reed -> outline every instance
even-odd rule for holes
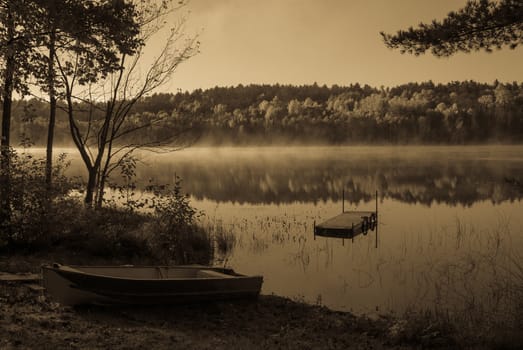
[[[433,283],[432,306],[414,306],[405,313],[405,319],[414,324],[420,323],[419,319],[424,318],[426,324],[443,325],[455,331],[457,340],[465,346],[485,344],[486,348],[515,349],[523,345],[523,336],[520,331],[523,327],[523,267],[521,254],[512,248],[512,235],[507,225],[500,225],[497,229],[478,231],[472,226],[467,226],[457,219],[453,237],[451,232],[443,246],[453,243],[454,251],[450,248],[446,259],[432,261],[426,266],[431,272],[430,279]]]

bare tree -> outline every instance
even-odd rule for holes
[[[74,65],[68,67],[59,60],[58,65],[66,91],[67,110],[72,138],[79,151],[88,173],[85,197],[85,203],[90,206],[94,204],[99,208],[103,202],[104,191],[109,175],[137,149],[171,146],[175,148],[182,145],[174,142],[182,140],[183,128],[176,127],[164,138],[138,140],[131,137],[134,133],[158,125],[170,127],[169,115],[159,114],[136,123],[130,121],[134,105],[143,97],[169,82],[179,65],[197,53],[199,45],[196,37],[186,37],[184,30],[184,20],[180,20],[170,31],[161,50],[148,68],[142,71],[143,57],[147,46],[142,46],[133,56],[122,52],[119,57],[120,69],[110,73],[101,80],[92,81],[81,90],[77,92],[76,80],[79,75]],[[169,3],[163,2],[155,7],[150,6],[141,10],[141,39],[145,43],[162,28],[166,15],[180,8],[184,4],[179,2],[174,6]],[[79,101],[82,106],[88,106],[87,110],[78,111]]]

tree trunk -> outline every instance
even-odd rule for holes
[[[105,192],[105,188],[106,182],[108,178],[108,171],[112,157],[112,145],[113,135],[111,135],[110,140],[107,146],[107,155],[104,162],[103,168],[100,168],[100,172],[98,188],[97,208],[101,208],[102,206]]]
[[[84,143],[79,129],[74,119],[74,113],[71,87],[68,85],[66,80],[63,80],[67,83],[65,84],[66,92],[66,97],[68,110],[67,110],[71,135],[74,142],[88,171],[88,182],[86,188],[86,194],[84,201],[87,206],[92,206],[93,198],[96,187],[96,182],[97,170],[96,163],[91,162],[87,149],[87,147]]]
[[[84,201],[87,206],[92,207],[93,202],[94,194],[96,190],[97,174],[97,169],[95,168],[90,168],[88,171],[88,180],[86,188],[86,193]]]
[[[105,190],[106,176],[102,173],[100,177],[99,176],[98,192],[96,206],[97,209],[100,209],[102,207],[104,198]]]
[[[48,193],[52,191],[52,176],[53,154],[53,148],[54,134],[56,115],[56,106],[57,104],[55,90],[55,72],[54,65],[55,47],[56,33],[53,27],[50,34],[49,51],[48,76],[49,80],[48,82],[49,92],[50,108],[46,155],[46,159],[45,180]]]
[[[15,63],[13,43],[14,33],[14,20],[8,7],[7,24],[6,22],[7,30],[8,43],[4,52],[5,66],[3,91],[2,98],[3,102],[2,129],[0,146],[1,150],[0,163],[0,225],[9,227],[9,223],[11,218],[11,199],[10,154],[10,134],[11,112],[12,100],[13,80],[15,68]]]

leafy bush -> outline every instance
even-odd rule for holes
[[[213,260],[214,252],[213,241],[207,231],[199,225],[198,220],[202,214],[191,206],[189,195],[182,193],[181,179],[177,176],[173,185],[162,186],[150,185],[145,192],[137,191],[133,179],[135,175],[135,162],[132,157],[123,163],[121,174],[124,183],[113,187],[113,198],[105,202],[105,207],[93,208],[86,207],[79,198],[72,195],[71,190],[78,188],[77,184],[63,175],[68,165],[65,155],[61,155],[55,163],[53,171],[53,186],[50,191],[45,184],[45,159],[37,158],[27,152],[18,153],[11,149],[10,156],[10,220],[2,223],[0,238],[0,249],[7,248],[12,251],[37,251],[48,252],[53,251],[84,257],[88,256],[106,258],[112,258],[116,261],[130,261],[136,258],[142,260],[184,264],[193,263],[209,264]]]
[[[175,183],[171,186],[151,186],[147,189],[153,194],[152,198],[148,199],[149,207],[152,211],[153,223],[151,229],[150,242],[153,250],[160,260],[166,263],[174,262],[179,264],[196,263],[208,264],[212,258],[213,254],[212,241],[210,237],[197,223],[198,218],[203,214],[191,206],[189,195],[182,192],[181,179],[175,175]]]
[[[148,255],[147,245],[144,238],[140,237],[140,229],[149,218],[137,213],[130,213],[112,208],[91,209],[85,206],[81,202],[77,201],[71,205],[67,214],[70,220],[67,225],[57,225],[55,233],[49,236],[48,240],[54,249],[65,249],[75,254],[111,258],[130,258]]]
[[[116,168],[120,170],[119,182],[109,181],[108,184],[113,195],[108,198],[105,197],[105,190],[102,191],[102,203],[111,207],[122,207],[129,212],[134,212],[142,209],[146,206],[148,201],[144,199],[137,189],[136,183],[135,183],[137,159],[133,155],[129,154],[120,159]]]
[[[7,210],[9,218],[4,220],[1,224],[0,247],[8,245],[12,247],[30,245],[44,240],[65,218],[61,213],[64,205],[66,208],[69,204],[68,192],[75,187],[75,183],[63,175],[69,164],[65,154],[61,154],[55,162],[53,169],[53,185],[50,189],[46,185],[44,176],[45,170],[45,159],[34,157],[30,152],[17,152],[11,148],[8,155],[10,163],[9,174],[10,185],[7,192],[1,192],[9,197],[9,206]]]
[[[111,190],[111,197],[102,199],[106,206],[129,214],[148,215],[148,223],[143,225],[141,236],[146,238],[151,253],[157,259],[167,264],[174,263],[184,264],[193,263],[209,264],[214,256],[213,242],[209,234],[199,225],[198,220],[203,214],[191,206],[189,195],[182,192],[182,179],[175,175],[174,184],[170,185],[159,185],[151,183],[142,191],[138,191],[135,181],[137,160],[131,153],[119,160],[117,168],[121,171],[118,180],[107,183]]]

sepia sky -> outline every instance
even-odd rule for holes
[[[384,46],[379,31],[391,32],[420,23],[443,18],[449,11],[458,9],[465,4],[464,0],[232,0],[192,0],[184,12],[188,14],[187,33],[200,33],[201,53],[181,65],[173,80],[163,91],[189,90],[219,86],[232,86],[251,83],[310,84],[345,85],[357,82],[374,86],[392,86],[413,81],[449,82],[455,80],[471,80],[491,82],[497,79],[504,82],[523,81],[523,49],[510,50],[506,49],[489,54],[483,52],[467,54],[461,53],[449,58],[436,58],[429,54],[417,57],[409,55],[403,55]],[[150,43],[151,53],[162,40]]]

